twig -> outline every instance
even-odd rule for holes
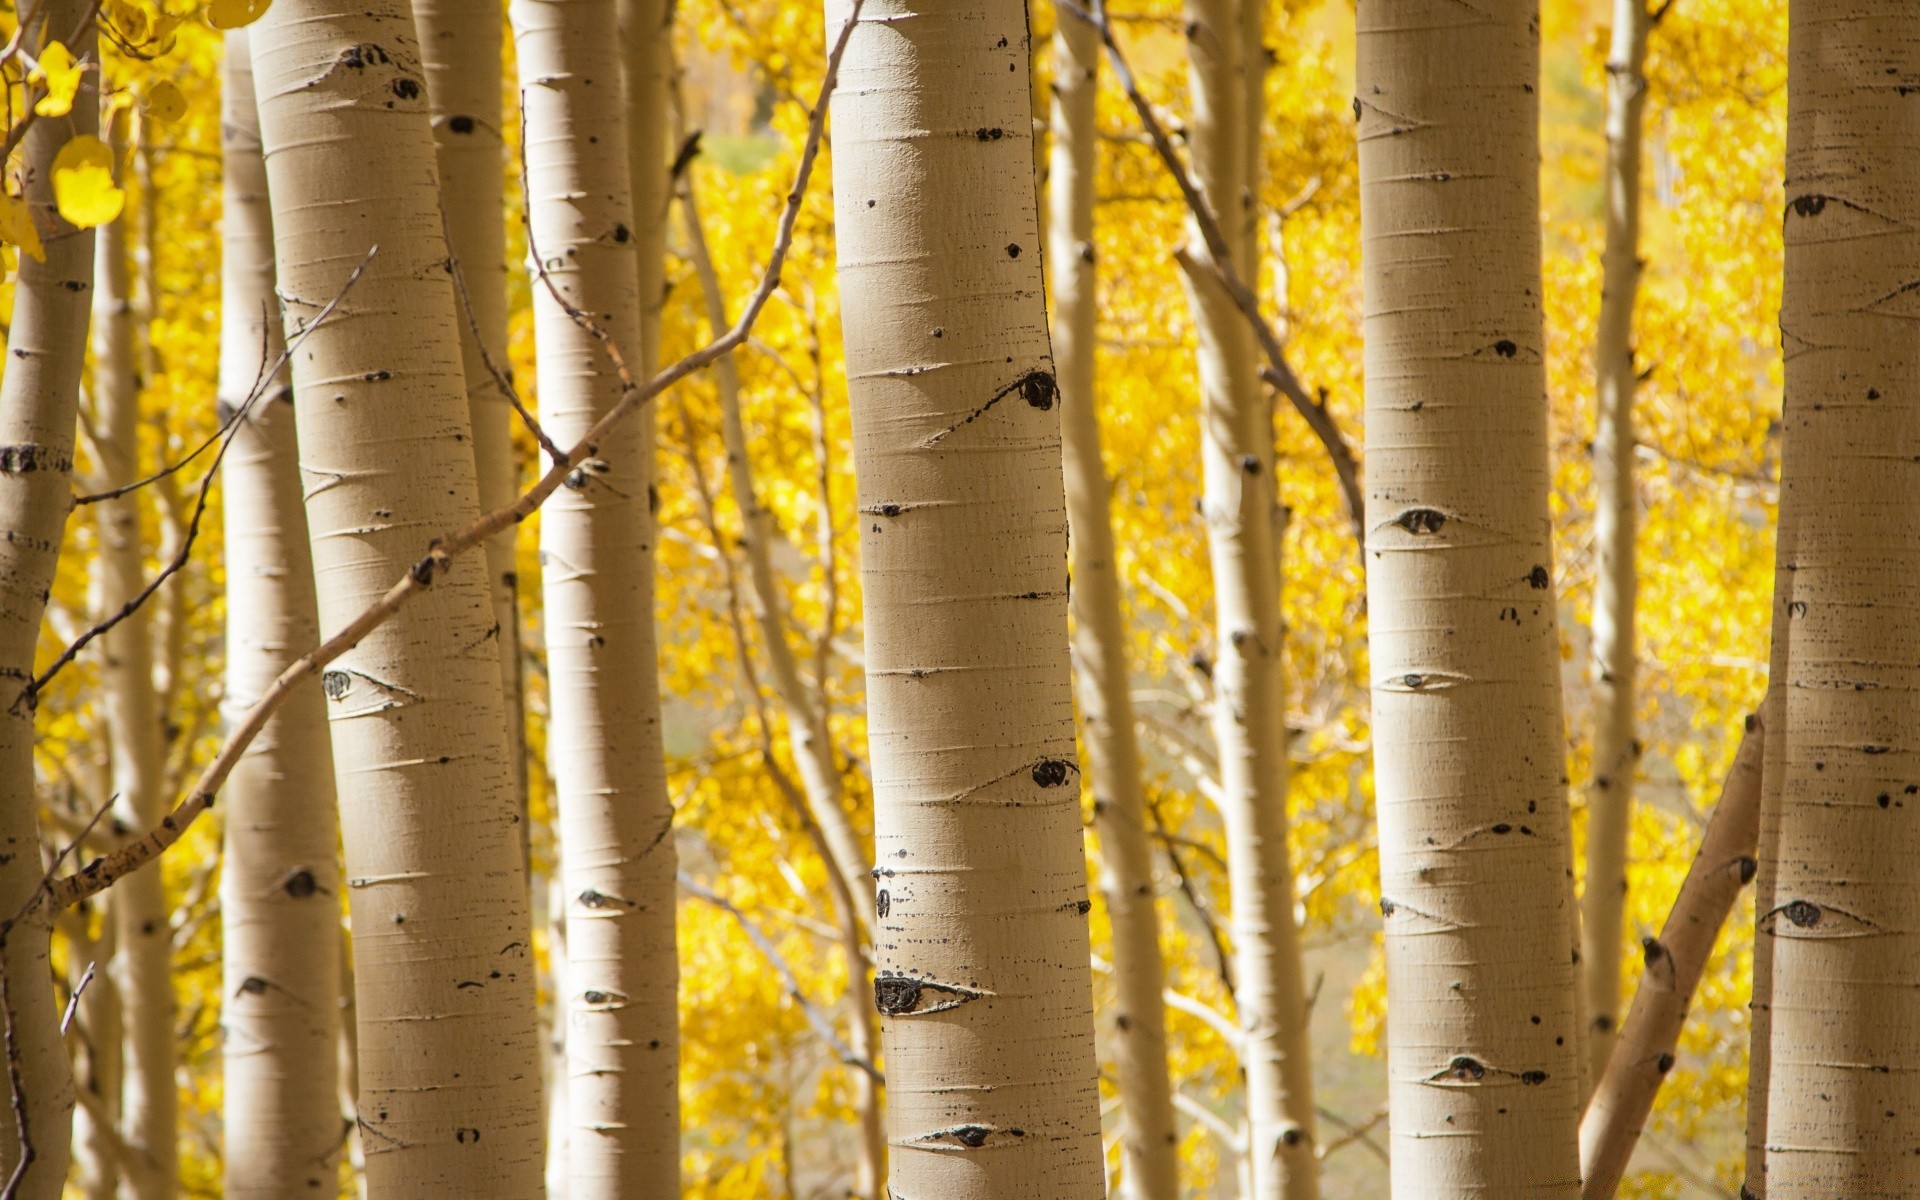
[[[1155,830],[1167,852],[1179,887],[1200,918],[1207,933],[1215,955],[1219,975],[1229,995],[1237,995],[1231,956],[1212,910],[1195,888],[1170,832],[1159,812],[1158,806],[1149,796],[1147,808]]]
[[[1389,1155],[1370,1135],[1374,1129],[1386,1121],[1389,1114],[1385,1107],[1378,1109],[1367,1119],[1357,1124],[1347,1121],[1323,1106],[1316,1106],[1316,1110],[1320,1116],[1343,1131],[1340,1136],[1329,1141],[1316,1150],[1316,1157],[1323,1161],[1342,1148],[1355,1143],[1365,1146],[1384,1162],[1389,1161]]]
[[[60,1030],[63,1037],[69,1032],[75,1019],[81,997],[96,976],[96,962],[89,961],[81,977],[75,985],[64,1011],[60,1026]]]
[[[448,263],[455,288],[469,332],[483,365],[512,406],[521,421],[553,462],[565,457],[563,451],[554,443],[520,396],[510,374],[497,363],[486,345],[464,276],[464,271],[458,256],[451,252],[452,238],[444,202],[440,213],[444,237],[449,247]]]
[[[358,644],[446,571],[452,559],[529,516],[558,489],[578,466],[596,454],[600,438],[653,397],[742,344],[775,289],[792,242],[801,202],[821,145],[829,97],[864,0],[853,0],[850,14],[831,51],[792,188],[788,192],[768,264],[757,287],[733,328],[640,385],[632,378],[623,356],[604,331],[580,318],[606,347],[623,387],[622,397],[535,485],[514,501],[435,541],[406,574],[337,633],[288,667],[243,717],[185,798],[152,830],[123,849],[55,882],[51,891],[53,903],[64,906],[89,897],[152,860],[177,841],[200,814],[213,805],[215,795],[250,744],[295,686]]]

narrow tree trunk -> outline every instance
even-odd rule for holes
[[[1644,0],[1614,0],[1612,43],[1607,66],[1607,208],[1601,303],[1595,349],[1598,411],[1593,453],[1596,578],[1592,619],[1594,696],[1592,780],[1588,811],[1586,884],[1581,907],[1584,1008],[1590,1024],[1587,1042],[1590,1081],[1597,1082],[1605,1070],[1618,1023],[1622,976],[1627,855],[1634,776],[1637,764],[1635,607],[1637,587],[1633,401],[1637,379],[1632,350],[1633,318],[1641,269],[1639,246],[1643,112],[1647,85],[1644,70],[1649,17]]]
[[[42,879],[42,863],[36,813],[33,710],[20,691],[33,679],[35,648],[70,506],[78,389],[85,359],[94,268],[94,236],[62,222],[54,206],[51,173],[53,159],[70,138],[97,132],[98,107],[83,100],[66,118],[37,120],[22,138],[23,195],[44,242],[44,260],[20,253],[0,396],[0,618],[0,679],[6,682],[0,720],[0,912],[10,915],[27,907]],[[22,1145],[16,1120],[0,1120],[0,1183],[18,1178],[17,1200],[60,1200],[69,1162],[73,1084],[49,962],[50,912],[43,906],[5,932],[0,968],[20,1086],[16,1101],[27,1124],[27,1144]],[[37,56],[48,41],[64,40],[78,59],[95,53],[93,32],[72,36],[91,8],[81,0],[44,0],[23,43]]]
[[[641,328],[641,354],[633,364],[637,378],[645,379],[658,363],[662,314],[665,298],[665,252],[668,211],[671,198],[667,167],[667,141],[671,64],[671,41],[674,6],[671,0],[616,0],[626,103],[626,131]],[[650,412],[634,418],[652,428],[655,418]]]
[[[868,1003],[869,983],[861,930],[875,897],[870,858],[848,814],[844,781],[834,754],[827,713],[803,677],[789,638],[789,616],[771,553],[777,533],[773,514],[760,498],[753,473],[742,409],[738,369],[730,354],[714,362],[713,373],[721,405],[730,487],[745,526],[743,541],[751,584],[750,606],[765,647],[775,691],[786,717],[789,745],[797,766],[808,811],[827,849],[827,869],[836,873],[835,898],[847,971],[850,1049],[871,1064],[875,1031]],[[884,1169],[884,1138],[879,1088],[869,1071],[855,1066],[851,1070],[860,1137],[854,1194],[873,1198]],[[691,186],[681,196],[689,253],[703,292],[710,328],[715,337],[732,325]]]
[[[490,510],[512,502],[519,488],[512,436],[516,415],[499,376],[509,369],[504,144],[502,124],[503,16],[499,0],[415,0],[414,6],[441,178],[441,206],[450,248],[459,268],[458,315],[481,510]],[[527,786],[515,532],[512,526],[487,541],[485,554],[497,625],[508,740],[523,811]],[[522,821],[523,842],[531,825]]]
[[[653,606],[652,436],[645,420],[620,425],[542,513],[541,543],[550,697],[548,761],[555,780],[567,905],[567,971],[558,984],[567,1011],[568,1200],[676,1195],[679,1188],[675,910],[677,864],[661,737]],[[542,423],[557,442],[570,446],[618,401],[624,387],[601,340],[568,312],[585,313],[623,354],[642,347],[628,161],[604,149],[627,142],[614,0],[512,0],[511,9],[526,118],[529,234],[539,279],[534,282]]]
[[[1199,342],[1205,515],[1215,598],[1216,643],[1214,733],[1221,769],[1222,817],[1226,822],[1236,979],[1235,998],[1242,1030],[1253,1200],[1313,1200],[1318,1194],[1315,1121],[1303,973],[1287,835],[1288,744],[1283,667],[1285,631],[1279,605],[1279,553],[1272,416],[1258,377],[1259,358],[1251,327],[1210,271],[1200,270],[1186,279]],[[1238,275],[1258,279],[1251,172],[1258,157],[1260,111],[1248,104],[1265,52],[1257,38],[1262,19],[1244,11],[1258,0],[1190,0],[1187,8],[1193,166],[1202,195],[1222,226]],[[1197,229],[1189,231],[1195,254],[1204,254]]]
[[[930,10],[891,0],[866,0],[832,103],[839,274],[861,514],[870,751],[876,800],[876,986],[889,1078],[890,1192],[905,1197],[1077,1200],[1104,1195],[1090,991],[1086,897],[1066,627],[1066,527],[1033,177],[1026,12],[1019,0],[971,0]],[[848,18],[850,4],[829,4],[829,28]]]
[[[1920,344],[1913,338],[1910,295],[1920,271],[1920,31],[1905,0],[1796,0],[1791,6],[1782,334],[1790,445],[1781,485],[1795,543],[1785,699],[1783,794],[1778,812],[1777,875],[1760,930],[1772,939],[1771,1047],[1765,1169],[1767,1190],[1779,1197],[1897,1195],[1912,1176],[1920,1080],[1909,1067],[1920,1036],[1920,1009],[1909,999],[1920,982],[1920,895],[1913,886],[1913,864],[1920,851],[1920,786],[1906,768],[1920,748],[1920,675],[1911,650],[1920,639],[1920,606],[1911,582],[1920,571],[1920,529],[1909,512],[1913,463],[1920,458]]]
[[[225,1188],[231,1200],[300,1200],[337,1191],[342,1128],[338,1068],[340,964],[338,830],[324,696],[316,677],[288,698],[228,779],[222,870]],[[319,627],[294,425],[294,400],[287,372],[263,377],[285,350],[274,293],[273,231],[246,31],[227,33],[221,130],[223,171],[222,321],[219,396],[223,415],[239,410],[256,393],[222,461],[228,618],[225,704],[236,713],[250,707],[280,673],[318,640]]]
[[[117,931],[109,905],[102,905],[101,936],[91,944],[91,958],[69,964],[69,977],[77,987],[90,965],[95,975],[82,994],[75,1015],[88,1040],[83,1069],[76,1068],[76,1086],[91,1091],[99,1103],[79,1106],[74,1112],[73,1137],[75,1168],[85,1200],[112,1200],[117,1195],[121,1171],[117,1148],[118,1126],[100,1121],[94,1113],[118,1117],[122,1087],[124,1024],[118,991],[109,973]],[[98,897],[100,901],[110,900],[111,892]]]
[[[322,678],[330,709],[352,914],[361,1064],[359,1119],[373,1200],[520,1200],[541,1194],[542,1100],[527,887],[488,581],[484,561],[462,557],[432,580],[431,590],[341,658]],[[349,4],[342,0],[277,0],[252,41],[276,237],[277,278],[290,334],[305,332],[293,361],[299,441],[323,632],[336,630],[418,561],[429,540],[473,518],[479,508],[456,304],[438,206],[434,150],[411,10],[407,3]],[[317,318],[361,268],[334,316]]]
[[[1177,1145],[1162,995],[1165,981],[1145,813],[1144,783],[1126,651],[1126,630],[1097,407],[1097,269],[1093,237],[1097,148],[1098,34],[1088,22],[1063,17],[1055,27],[1048,241],[1055,361],[1060,397],[1071,559],[1072,653],[1079,711],[1094,798],[1094,823],[1102,851],[1099,887],[1112,929],[1116,997],[1108,1033],[1124,1123],[1122,1183],[1130,1200],[1174,1200],[1179,1196]]]
[[[1582,1056],[1577,1008],[1577,953],[1549,517],[1538,188],[1536,7],[1532,0],[1488,0],[1469,9],[1447,0],[1360,0],[1358,94],[1367,381],[1368,584],[1376,778],[1388,990],[1388,1054],[1395,1200],[1501,1194],[1572,1198],[1579,1190],[1577,1133]]]

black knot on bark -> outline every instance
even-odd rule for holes
[[[1810,217],[1818,215],[1823,211],[1829,198],[1820,194],[1809,194],[1794,198],[1790,203],[1790,210],[1797,215],[1804,217]]]
[[[1642,939],[1643,960],[1646,965],[1651,966],[1666,954],[1665,946],[1656,938],[1652,937],[1646,937]]]
[[[965,1125],[954,1128],[951,1132],[953,1137],[964,1145],[970,1148],[978,1148],[984,1145],[990,1131],[985,1127],[974,1125]]]
[[[471,116],[465,115],[457,115],[449,118],[448,127],[451,132],[462,134],[472,133],[476,127],[475,119]]]
[[[1757,873],[1757,860],[1751,856],[1743,856],[1738,861],[1739,878],[1742,885],[1750,883]]]
[[[296,870],[288,876],[283,886],[289,896],[296,899],[308,898],[316,894],[319,889],[316,879],[311,870],[303,867]]]
[[[874,989],[876,1009],[883,1014],[895,1015],[913,1011],[918,1002],[922,988],[920,981],[906,977],[876,975]]]
[[[1448,1077],[1468,1081],[1479,1081],[1485,1079],[1486,1067],[1476,1059],[1463,1055],[1453,1058],[1446,1069],[1441,1073],[1442,1077]]]
[[[1047,371],[1036,370],[1028,373],[1019,380],[1017,385],[1021,396],[1029,405],[1044,411],[1052,408],[1058,395],[1058,388],[1053,375]]]
[[[1535,589],[1545,589],[1549,587],[1551,582],[1549,570],[1543,565],[1534,565],[1527,578],[1531,587]]]
[[[1494,344],[1494,349],[1501,357],[1510,359],[1517,356],[1518,348],[1516,343],[1508,339],[1501,339]]]
[[[344,698],[351,686],[351,677],[344,671],[331,670],[323,673],[322,678],[323,691],[328,699],[336,702]]]
[[[1394,901],[1387,897],[1380,897],[1378,906],[1380,912],[1383,917],[1391,917],[1395,912],[1397,907]]]
[[[1032,778],[1038,786],[1046,788],[1061,786],[1066,782],[1071,768],[1067,762],[1060,760],[1043,760],[1032,768]]]
[[[1671,1053],[1662,1053],[1657,1060],[1657,1069],[1660,1075],[1664,1075],[1669,1072],[1675,1063],[1675,1056]]]
[[[1419,535],[1437,533],[1446,523],[1446,515],[1432,508],[1413,508],[1402,512],[1393,522],[1412,534]]]
[[[1519,1076],[1524,1085],[1537,1085],[1545,1082],[1549,1077],[1547,1072],[1535,1069],[1524,1072]]]
[[[1781,914],[1797,927],[1807,928],[1817,925],[1823,916],[1820,907],[1803,899],[1792,901],[1781,909]]]

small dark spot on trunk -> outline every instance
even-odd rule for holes
[[[984,1145],[990,1131],[985,1127],[970,1125],[956,1127],[951,1131],[954,1138],[970,1148],[978,1148]]]
[[[1537,1085],[1545,1082],[1549,1077],[1547,1072],[1535,1069],[1523,1072],[1520,1077],[1523,1083],[1529,1085]]]
[[[481,1131],[476,1128],[466,1127],[456,1129],[456,1141],[461,1144],[477,1144],[481,1137]]]
[[[1782,908],[1781,912],[1795,927],[1808,928],[1818,925],[1822,916],[1821,908],[1810,902],[1803,899],[1793,901]]]
[[[242,993],[250,995],[262,995],[270,988],[268,982],[259,976],[248,976],[239,986],[238,990]]]
[[[1387,897],[1383,896],[1379,900],[1378,908],[1383,917],[1391,917],[1395,912],[1397,907],[1394,901]]]
[[[1491,828],[1492,832],[1498,835],[1503,835],[1511,832],[1513,827],[1509,824],[1504,822],[1494,824]]]
[[[409,100],[416,99],[421,93],[421,87],[418,81],[405,77],[401,77],[392,82],[391,89],[395,95],[402,99]]]
[[[1670,1071],[1676,1061],[1674,1055],[1669,1052],[1660,1055],[1657,1061],[1657,1071],[1663,1076]]]
[[[351,686],[351,678],[345,671],[330,671],[323,672],[322,679],[323,691],[329,700],[338,701],[344,698]]]
[[[875,1005],[879,1012],[891,1015],[912,1012],[918,1002],[922,988],[920,981],[905,977],[877,975],[874,984]]]
[[[1545,589],[1550,586],[1551,580],[1548,570],[1544,565],[1535,565],[1528,576],[1529,585],[1536,589]]]
[[[475,119],[471,116],[465,115],[457,115],[449,118],[448,127],[451,132],[462,134],[472,133],[476,127]]]
[[[1643,961],[1648,967],[1660,959],[1666,953],[1664,945],[1657,938],[1651,937],[1642,938]]]
[[[1485,1066],[1471,1056],[1455,1056],[1442,1074],[1443,1077],[1449,1077],[1465,1081],[1478,1081],[1484,1079],[1486,1072]]]
[[[1041,787],[1050,788],[1063,785],[1067,780],[1071,765],[1061,760],[1044,760],[1033,767],[1031,772],[1034,782]]]
[[[1009,243],[1006,248],[1006,252],[1010,258],[1018,258],[1022,251],[1020,245],[1016,243]]]
[[[627,226],[622,223],[616,223],[612,235],[614,240],[618,243],[625,243],[629,241],[631,237],[631,233]]]
[[[1504,358],[1514,358],[1518,350],[1516,343],[1508,339],[1501,339],[1495,343],[1494,348],[1497,354]]]
[[[1089,913],[1092,907],[1090,899],[1082,899],[1076,902],[1075,907],[1078,914],[1083,916]]]
[[[988,128],[984,127],[976,130],[974,135],[982,142],[1001,139],[1004,135],[1004,130],[998,127]]]
[[[1790,203],[1791,210],[1797,215],[1804,217],[1811,217],[1820,214],[1826,205],[1828,197],[1818,194],[1809,194],[1794,198]]]
[[[1446,522],[1446,515],[1431,508],[1413,508],[1402,512],[1393,522],[1414,535],[1432,534],[1439,531]]]
[[[1744,885],[1751,882],[1757,873],[1757,860],[1750,856],[1744,856],[1738,860],[1738,867],[1740,882]]]
[[[1883,792],[1878,794],[1877,799],[1878,806],[1884,809],[1890,808],[1891,802],[1891,797],[1889,793]]]
[[[1247,475],[1256,476],[1260,474],[1261,468],[1261,463],[1258,456],[1250,453],[1243,456],[1241,460],[1241,468]]]
[[[288,895],[296,899],[310,898],[318,892],[318,884],[311,870],[303,867],[290,874],[283,886]]]

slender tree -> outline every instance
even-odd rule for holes
[[[236,1200],[293,1200],[336,1191],[342,1134],[338,1071],[340,964],[338,830],[324,694],[312,677],[285,703],[228,779],[221,886],[226,1194]],[[294,408],[274,287],[273,230],[246,30],[226,34],[221,121],[223,182],[220,400],[222,414],[238,423],[222,463],[228,618],[226,704],[244,712],[300,653],[318,640],[319,625],[294,425]]]
[[[1912,864],[1920,849],[1920,785],[1905,768],[1920,749],[1920,679],[1910,650],[1920,636],[1920,599],[1911,582],[1920,566],[1920,530],[1907,513],[1913,463],[1920,460],[1920,345],[1912,337],[1914,279],[1920,278],[1920,34],[1910,5],[1894,0],[1798,0],[1790,5],[1784,285],[1781,320],[1788,404],[1782,489],[1792,535],[1782,787],[1775,834],[1776,870],[1760,930],[1772,939],[1769,1089],[1764,1169],[1766,1191],[1780,1197],[1898,1194],[1911,1177],[1920,1083],[1907,1068],[1920,1041],[1920,1009],[1907,998],[1920,983],[1920,899],[1912,885]]]
[[[121,884],[108,909],[116,926],[116,952],[110,965],[123,1009],[124,1060],[119,1134],[141,1169],[123,1173],[120,1191],[125,1200],[169,1200],[178,1189],[178,1104],[175,1080],[177,999],[173,983],[171,912],[160,870],[137,872]],[[110,489],[128,488],[141,478],[139,384],[127,232],[127,216],[97,227],[93,303],[92,441],[102,482]],[[151,610],[143,606],[101,636],[101,675],[116,816],[130,830],[156,825],[170,803],[165,787],[161,716],[154,684]],[[94,506],[100,540],[98,600],[103,613],[118,613],[148,582],[139,490],[109,497]],[[126,149],[123,118],[110,140],[119,158]]]
[[[54,206],[53,160],[70,139],[98,132],[98,108],[82,101],[64,118],[35,120],[21,142],[23,195],[44,247],[41,255],[20,252],[0,395],[0,567],[0,675],[11,684],[0,717],[0,916],[0,978],[10,1026],[8,1065],[15,1120],[0,1122],[0,1185],[13,1186],[17,1200],[59,1200],[68,1169],[74,1089],[49,962],[50,910],[33,904],[43,873],[35,795],[33,703],[23,690],[34,677],[35,649],[70,505],[78,393],[85,358],[94,267],[94,236],[65,223]],[[58,40],[83,61],[95,55],[90,5],[78,0],[44,0],[27,20],[23,43],[37,56]],[[41,89],[33,88],[26,99],[36,103]]]
[[[1060,399],[1071,558],[1072,655],[1080,720],[1091,777],[1095,826],[1101,846],[1099,888],[1111,924],[1116,994],[1106,1031],[1123,1106],[1123,1184],[1132,1200],[1172,1200],[1179,1195],[1177,1144],[1162,995],[1165,983],[1146,819],[1145,788],[1126,651],[1126,630],[1096,398],[1097,274],[1094,234],[1099,36],[1090,23],[1065,17],[1056,24],[1050,149],[1048,256],[1053,301],[1053,345]]]
[[[1575,970],[1577,951],[1550,539],[1538,193],[1537,10],[1533,0],[1497,0],[1467,8],[1441,0],[1362,0],[1358,12],[1358,99],[1367,389],[1367,553],[1376,784],[1388,992],[1387,1031],[1395,1197],[1576,1196],[1581,1057]]]
[[[1221,810],[1227,829],[1237,1007],[1242,1033],[1251,1180],[1255,1200],[1313,1200],[1318,1194],[1315,1122],[1303,968],[1294,911],[1294,881],[1287,840],[1287,739],[1283,669],[1285,631],[1279,605],[1279,532],[1271,407],[1262,393],[1254,332],[1203,258],[1204,241],[1197,227],[1190,230],[1194,267],[1187,280],[1199,343],[1205,517],[1215,598],[1214,735],[1220,764]],[[1219,220],[1234,270],[1243,280],[1257,278],[1258,253],[1253,187],[1259,175],[1260,137],[1265,53],[1259,0],[1188,0],[1187,13],[1193,171],[1206,206]]]
[[[292,341],[297,426],[323,633],[337,630],[409,570],[428,590],[333,664],[323,678],[332,725],[353,926],[360,1055],[359,1129],[366,1149],[368,1196],[518,1200],[541,1194],[542,1100],[527,890],[517,796],[504,722],[493,600],[482,560],[420,560],[421,546],[475,518],[478,496],[455,294],[439,207],[434,148],[410,5],[278,0],[254,32],[254,61],[274,220],[278,285]]]
[[[1585,885],[1581,907],[1583,979],[1590,1083],[1597,1082],[1605,1070],[1618,1026],[1622,977],[1627,853],[1634,779],[1638,758],[1635,712],[1637,569],[1634,544],[1638,525],[1633,463],[1635,443],[1633,404],[1637,379],[1633,350],[1633,319],[1641,272],[1640,237],[1642,133],[1647,83],[1644,70],[1650,19],[1644,0],[1614,0],[1612,37],[1607,67],[1606,233],[1602,264],[1602,293],[1596,340],[1597,420],[1593,451],[1595,503],[1593,518],[1597,562],[1592,620],[1594,700],[1591,790],[1589,794]]]
[[[890,1189],[897,1196],[1082,1198],[1103,1196],[1080,825],[1066,626],[1066,525],[1033,179],[1026,12],[1019,0],[971,0],[927,11],[893,0],[869,0],[864,10],[830,4],[829,25],[858,17],[833,103],[837,242],[862,534],[870,757],[876,798],[876,999],[889,1071]]]
[[[565,1005],[569,1128],[566,1147],[569,1200],[675,1195],[679,1188],[675,910],[676,854],[662,748],[653,609],[652,437],[646,422],[628,422],[599,441],[596,454],[549,503],[542,516],[541,542],[550,703],[548,759],[556,787],[567,901],[567,970],[558,983]],[[527,134],[528,207],[543,426],[563,445],[581,438],[621,397],[625,388],[610,352],[640,347],[640,302],[633,253],[630,163],[601,149],[626,143],[619,40],[614,0],[512,0],[511,9]]]

